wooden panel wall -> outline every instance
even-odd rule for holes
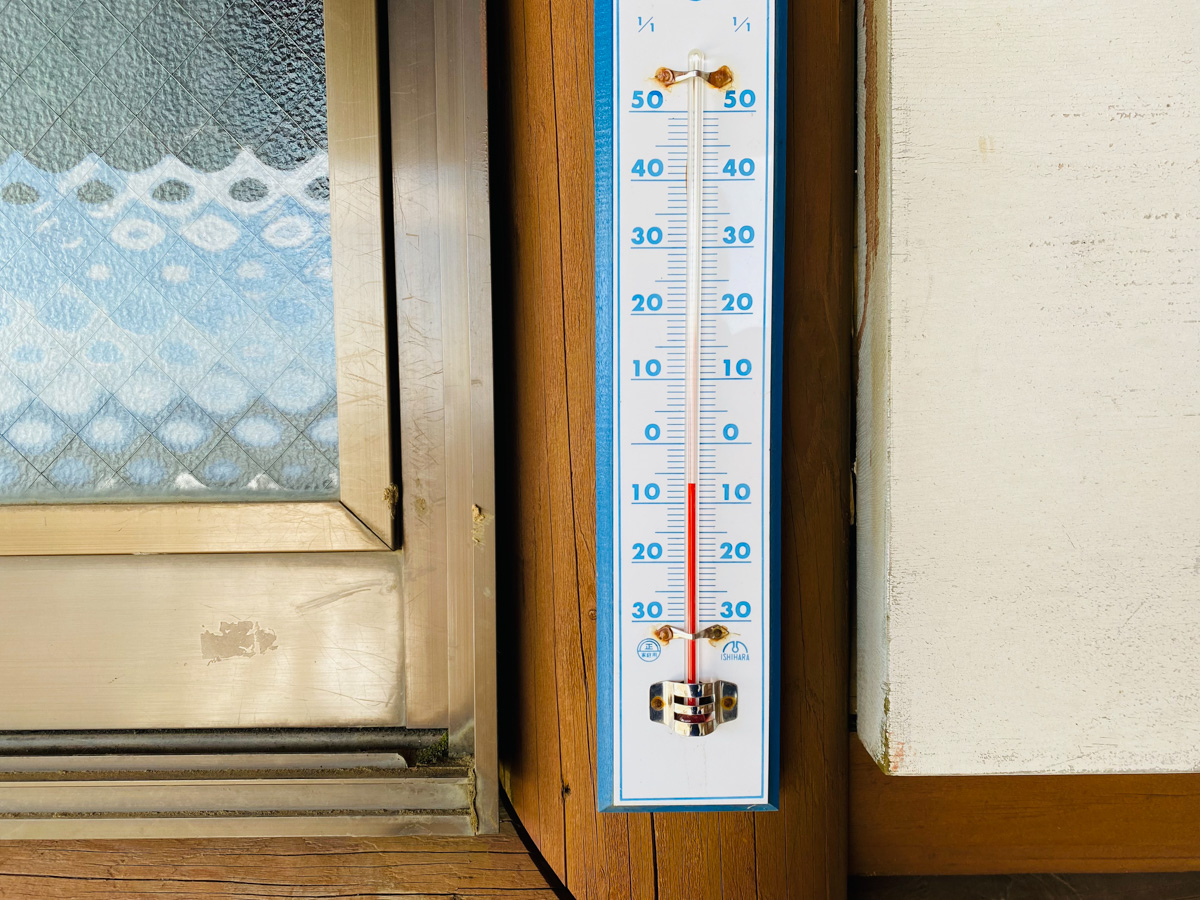
[[[495,275],[499,512],[502,539],[499,608],[503,779],[518,815],[556,872],[578,898],[837,898],[846,896],[846,724],[851,444],[851,339],[855,23],[852,0],[798,0],[791,4],[784,399],[782,811],[756,814],[597,814],[595,792],[596,588],[594,467],[592,5],[578,0],[494,0],[489,10],[493,230]]]
[[[850,746],[850,871],[857,875],[967,875],[1041,873],[1200,872],[1200,774],[910,777],[884,775],[855,735]],[[1142,897],[1158,897],[1148,890]]]

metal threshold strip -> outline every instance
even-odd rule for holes
[[[298,728],[91,732],[87,731],[0,732],[0,839],[341,835],[472,834],[475,830],[475,774],[472,759],[445,761],[446,731],[430,729],[378,728]]]
[[[412,766],[422,754],[431,754],[447,739],[444,729],[411,729],[392,727],[331,727],[327,728],[229,728],[221,729],[0,731],[0,758],[19,756],[97,756],[117,754],[156,755],[160,754],[295,753],[350,753],[383,752],[399,754]]]

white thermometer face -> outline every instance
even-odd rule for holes
[[[781,4],[770,0],[613,0],[597,3],[597,366],[600,803],[601,809],[772,808],[775,796],[777,662],[772,647],[779,617],[775,606],[777,471],[772,465],[777,387],[773,348],[777,318],[776,210]]]

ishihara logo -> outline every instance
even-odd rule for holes
[[[750,658],[748,647],[742,642],[737,640],[733,640],[726,643],[723,647],[721,653],[721,659],[725,661],[734,660],[739,660],[744,661]]]
[[[661,651],[661,645],[654,639],[647,638],[641,641],[637,647],[637,655],[644,661],[653,661],[659,658]]]

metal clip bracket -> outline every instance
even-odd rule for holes
[[[738,710],[738,689],[735,683],[722,681],[693,683],[665,681],[651,685],[649,699],[650,721],[664,724],[676,733],[688,737],[702,737],[712,733],[717,725],[737,719]]]

